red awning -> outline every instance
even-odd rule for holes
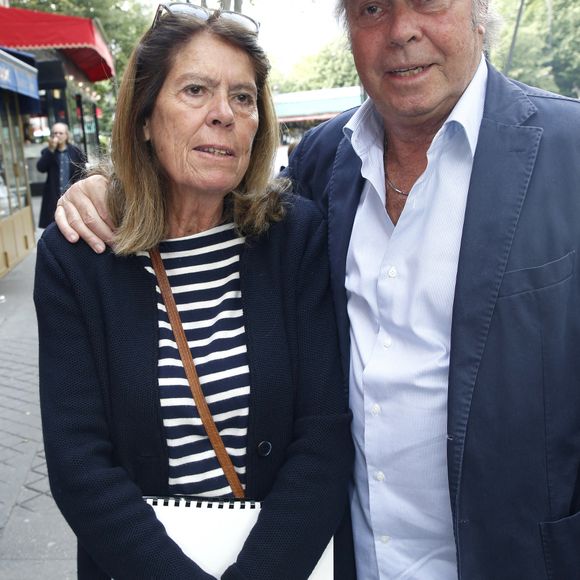
[[[91,82],[105,80],[115,75],[113,58],[96,22],[92,19],[13,8],[0,7],[0,45],[25,50],[57,49],[67,56],[78,68],[82,70]]]

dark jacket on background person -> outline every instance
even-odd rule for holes
[[[52,494],[79,541],[79,578],[84,579],[206,579],[210,577],[185,556],[166,533],[141,495],[168,495],[168,457],[161,418],[158,384],[158,320],[155,281],[137,257],[117,257],[113,254],[96,255],[83,242],[73,247],[52,225],[39,241],[35,294],[39,322],[41,404],[46,455]],[[347,495],[353,456],[345,383],[341,372],[329,280],[326,225],[312,203],[296,199],[283,222],[273,224],[267,234],[247,241],[241,256],[240,275],[251,384],[247,452],[247,498],[265,500],[260,517],[236,564],[227,570],[222,579],[289,580],[305,577],[342,520],[342,524],[335,536],[335,579],[348,580],[355,578]]]
[[[469,188],[456,283],[452,323],[448,401],[448,475],[460,580],[573,580],[580,576],[580,102],[509,80],[489,66],[486,99]],[[297,193],[314,200],[328,218],[331,275],[345,372],[349,364],[349,332],[345,283],[346,257],[354,218],[364,184],[360,161],[342,130],[354,109],[308,132],[295,150],[285,174],[293,180]]]
[[[41,156],[37,163],[37,170],[42,173],[48,173],[47,178],[43,188],[42,199],[39,221],[39,228],[45,228],[54,221],[54,213],[56,209],[57,202],[61,194],[59,183],[59,171],[58,156],[56,151],[52,151],[47,147],[41,151]],[[67,147],[70,158],[70,173],[69,186],[77,181],[82,177],[87,159],[82,150],[68,142]]]

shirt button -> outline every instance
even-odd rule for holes
[[[382,535],[380,538],[381,543],[386,544],[388,544],[389,543],[391,539],[390,536],[386,535]]]
[[[381,408],[379,404],[374,404],[371,409],[371,414],[374,416],[376,416],[380,414],[381,410]]]
[[[376,481],[381,482],[382,482],[385,480],[385,476],[383,472],[382,471],[378,471],[375,473],[375,477]]]
[[[392,340],[390,336],[386,336],[383,341],[383,346],[388,349],[389,348],[392,346]]]
[[[396,278],[398,274],[397,268],[395,267],[391,267],[388,271],[387,275],[388,275],[389,278]]]

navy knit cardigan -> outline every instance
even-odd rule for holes
[[[168,495],[168,460],[161,420],[157,381],[158,333],[155,282],[136,257],[117,257],[111,253],[96,255],[83,243],[72,246],[51,226],[39,242],[35,287],[40,343],[40,387],[43,428],[50,483],[54,499],[77,536],[79,548],[79,579],[207,579],[211,577],[185,556],[166,533],[142,495]],[[295,580],[306,578],[334,532],[336,579],[355,578],[347,503],[347,491],[353,455],[345,381],[342,377],[330,289],[325,224],[311,202],[297,198],[291,202],[286,220],[272,225],[266,235],[246,241],[241,260],[241,279],[251,383],[247,460],[247,497],[265,501],[259,518],[238,559],[221,578],[255,580]]]

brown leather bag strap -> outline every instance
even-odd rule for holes
[[[243,499],[245,495],[242,486],[216,426],[202,390],[192,356],[162,260],[158,248],[149,251],[150,257],[167,311],[183,365],[198,412],[217,457],[219,463],[236,498]]]

